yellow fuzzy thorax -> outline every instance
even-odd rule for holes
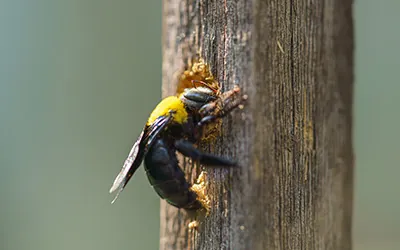
[[[174,96],[169,96],[161,101],[156,107],[151,114],[147,122],[147,125],[151,125],[155,120],[161,116],[168,116],[171,110],[172,112],[173,110],[172,117],[173,115],[172,121],[178,123],[178,124],[182,124],[187,121],[188,115],[188,114],[183,103],[178,97]]]

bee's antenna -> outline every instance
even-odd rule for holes
[[[214,92],[216,93],[219,91],[215,88],[214,88],[207,83],[203,81],[199,80],[191,80],[192,83],[194,88],[196,88],[195,83],[197,83],[201,84],[210,89]]]

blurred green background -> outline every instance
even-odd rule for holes
[[[141,168],[118,202],[111,206],[108,189],[148,115],[161,96],[161,1],[49,0],[0,0],[0,250],[47,249],[158,249],[159,221],[159,200],[149,185]],[[400,63],[399,1],[382,1],[364,0],[355,2],[356,54],[355,129],[356,181],[354,237],[355,249],[400,249],[400,200],[398,195],[400,170],[399,126],[400,90],[398,75]]]

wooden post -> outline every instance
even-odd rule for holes
[[[223,132],[212,152],[238,159],[241,166],[236,169],[208,169],[208,183],[207,188],[212,200],[211,214],[201,222],[197,230],[188,230],[189,217],[185,212],[161,202],[161,234],[160,249],[236,249],[240,250],[305,249],[351,249],[351,232],[353,193],[352,102],[353,92],[353,28],[351,0],[315,0],[305,1],[271,0],[204,0],[196,1],[164,0],[163,12],[163,96],[174,94],[176,87],[176,72],[183,70],[186,62],[199,51],[204,59],[211,65],[213,73],[226,90],[238,84],[249,97],[244,111],[235,112],[224,120]],[[186,171],[193,181],[198,172],[186,167]]]

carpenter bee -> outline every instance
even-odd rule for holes
[[[143,160],[146,173],[149,181],[159,196],[173,206],[190,210],[203,207],[198,195],[185,178],[185,174],[179,166],[176,151],[196,161],[205,166],[237,166],[236,161],[200,151],[195,145],[203,135],[203,128],[228,114],[234,109],[240,106],[245,97],[240,95],[240,88],[236,86],[231,90],[221,93],[207,83],[193,80],[193,87],[184,89],[179,95],[166,97],[158,104],[149,117],[145,126],[139,137],[133,146],[120,172],[117,176],[109,192],[117,192],[112,204],[115,201]]]

